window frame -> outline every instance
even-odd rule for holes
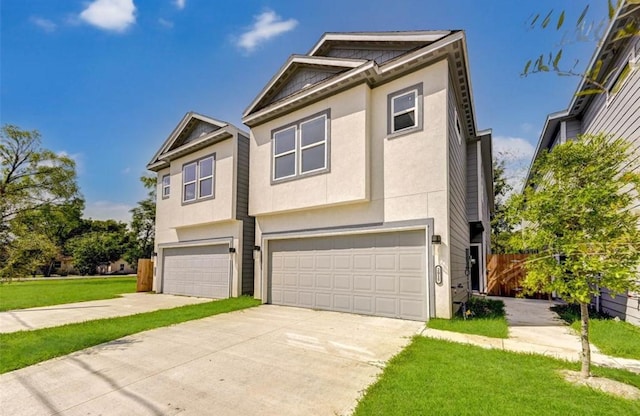
[[[423,83],[418,83],[390,93],[387,96],[387,133],[388,137],[394,137],[422,130],[423,128]],[[415,112],[415,121],[413,126],[409,126],[401,129],[396,130],[394,121],[397,116],[410,113],[411,112]],[[395,109],[395,100],[411,93],[414,93],[414,106],[409,109],[396,112]]]
[[[455,111],[455,133],[457,137],[458,141],[458,144],[461,145],[463,141],[462,138],[463,136],[462,131],[462,127],[457,108]]]
[[[331,136],[330,132],[331,118],[330,108],[298,120],[278,128],[271,131],[271,184],[275,184],[330,172],[330,146]],[[320,118],[324,119],[324,139],[302,146],[302,126]],[[302,155],[303,151],[317,147],[324,145],[324,166],[304,172],[302,170]],[[294,154],[294,170],[293,174],[276,178],[276,162],[277,158],[289,155]],[[294,149],[281,152],[276,154],[276,135],[292,129],[294,132]]]
[[[166,174],[161,177],[161,198],[164,199],[168,199],[170,196],[170,191],[171,185],[170,174]],[[165,179],[167,179],[167,183],[165,183]],[[167,192],[164,191],[167,190]]]
[[[183,205],[194,203],[201,201],[215,198],[215,178],[216,154],[214,153],[199,158],[183,164],[182,167],[182,186],[181,188],[182,196],[181,200]],[[207,175],[206,177],[201,177],[201,166],[202,162],[211,159],[212,166],[211,171],[211,175]],[[201,182],[211,177],[211,194],[202,196],[200,186]],[[195,179],[191,181],[185,181],[185,172],[186,168],[195,164]],[[195,195],[193,199],[185,199],[186,194],[185,190],[187,185],[191,185],[192,183],[195,187]]]

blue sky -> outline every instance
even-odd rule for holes
[[[534,2],[506,0],[411,0],[323,1],[97,0],[3,0],[1,6],[1,68],[0,122],[41,131],[45,148],[72,156],[78,164],[78,181],[86,201],[85,217],[129,220],[129,210],[146,194],[138,179],[144,173],[146,164],[187,111],[195,111],[241,126],[241,113],[292,53],[306,53],[325,31],[365,31],[461,29],[466,31],[478,127],[494,129],[494,151],[510,151],[513,177],[527,167],[547,113],[565,109],[580,79],[544,73],[523,78],[519,75],[528,59],[558,48],[565,30],[530,30],[526,22],[531,15],[565,8],[568,20],[575,21],[586,4],[592,3],[588,16],[597,22],[607,13],[605,0],[541,0]],[[567,43],[563,60],[581,59],[579,67],[585,67],[595,47],[594,42]]]

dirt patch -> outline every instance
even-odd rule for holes
[[[630,385],[606,378],[596,377],[582,378],[579,371],[563,370],[559,372],[562,374],[566,381],[576,385],[582,385],[605,392],[606,393],[631,400],[640,400],[640,389]]]

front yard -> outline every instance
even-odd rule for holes
[[[378,381],[368,389],[356,409],[354,416],[375,415],[427,415],[431,414],[454,415],[610,415],[615,416],[640,414],[640,401],[625,400],[585,387],[578,387],[564,381],[558,370],[567,369],[577,370],[579,365],[536,355],[526,355],[459,344],[416,336],[412,343],[402,352],[391,360]],[[620,370],[594,368],[593,373],[633,385],[640,388],[640,375]]]

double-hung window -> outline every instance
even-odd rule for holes
[[[309,174],[326,171],[328,167],[328,143],[329,139],[328,128],[329,112],[325,111],[319,115],[315,115],[273,132],[273,170],[272,175],[274,181],[303,176]]]
[[[201,199],[213,197],[214,175],[214,167],[215,159],[213,155],[193,162],[183,165],[183,202],[192,202]]]
[[[404,89],[388,95],[388,133],[391,135],[410,131],[422,128],[422,84],[418,84]]]
[[[165,199],[169,197],[170,195],[170,175],[167,174],[162,177],[162,198]]]

